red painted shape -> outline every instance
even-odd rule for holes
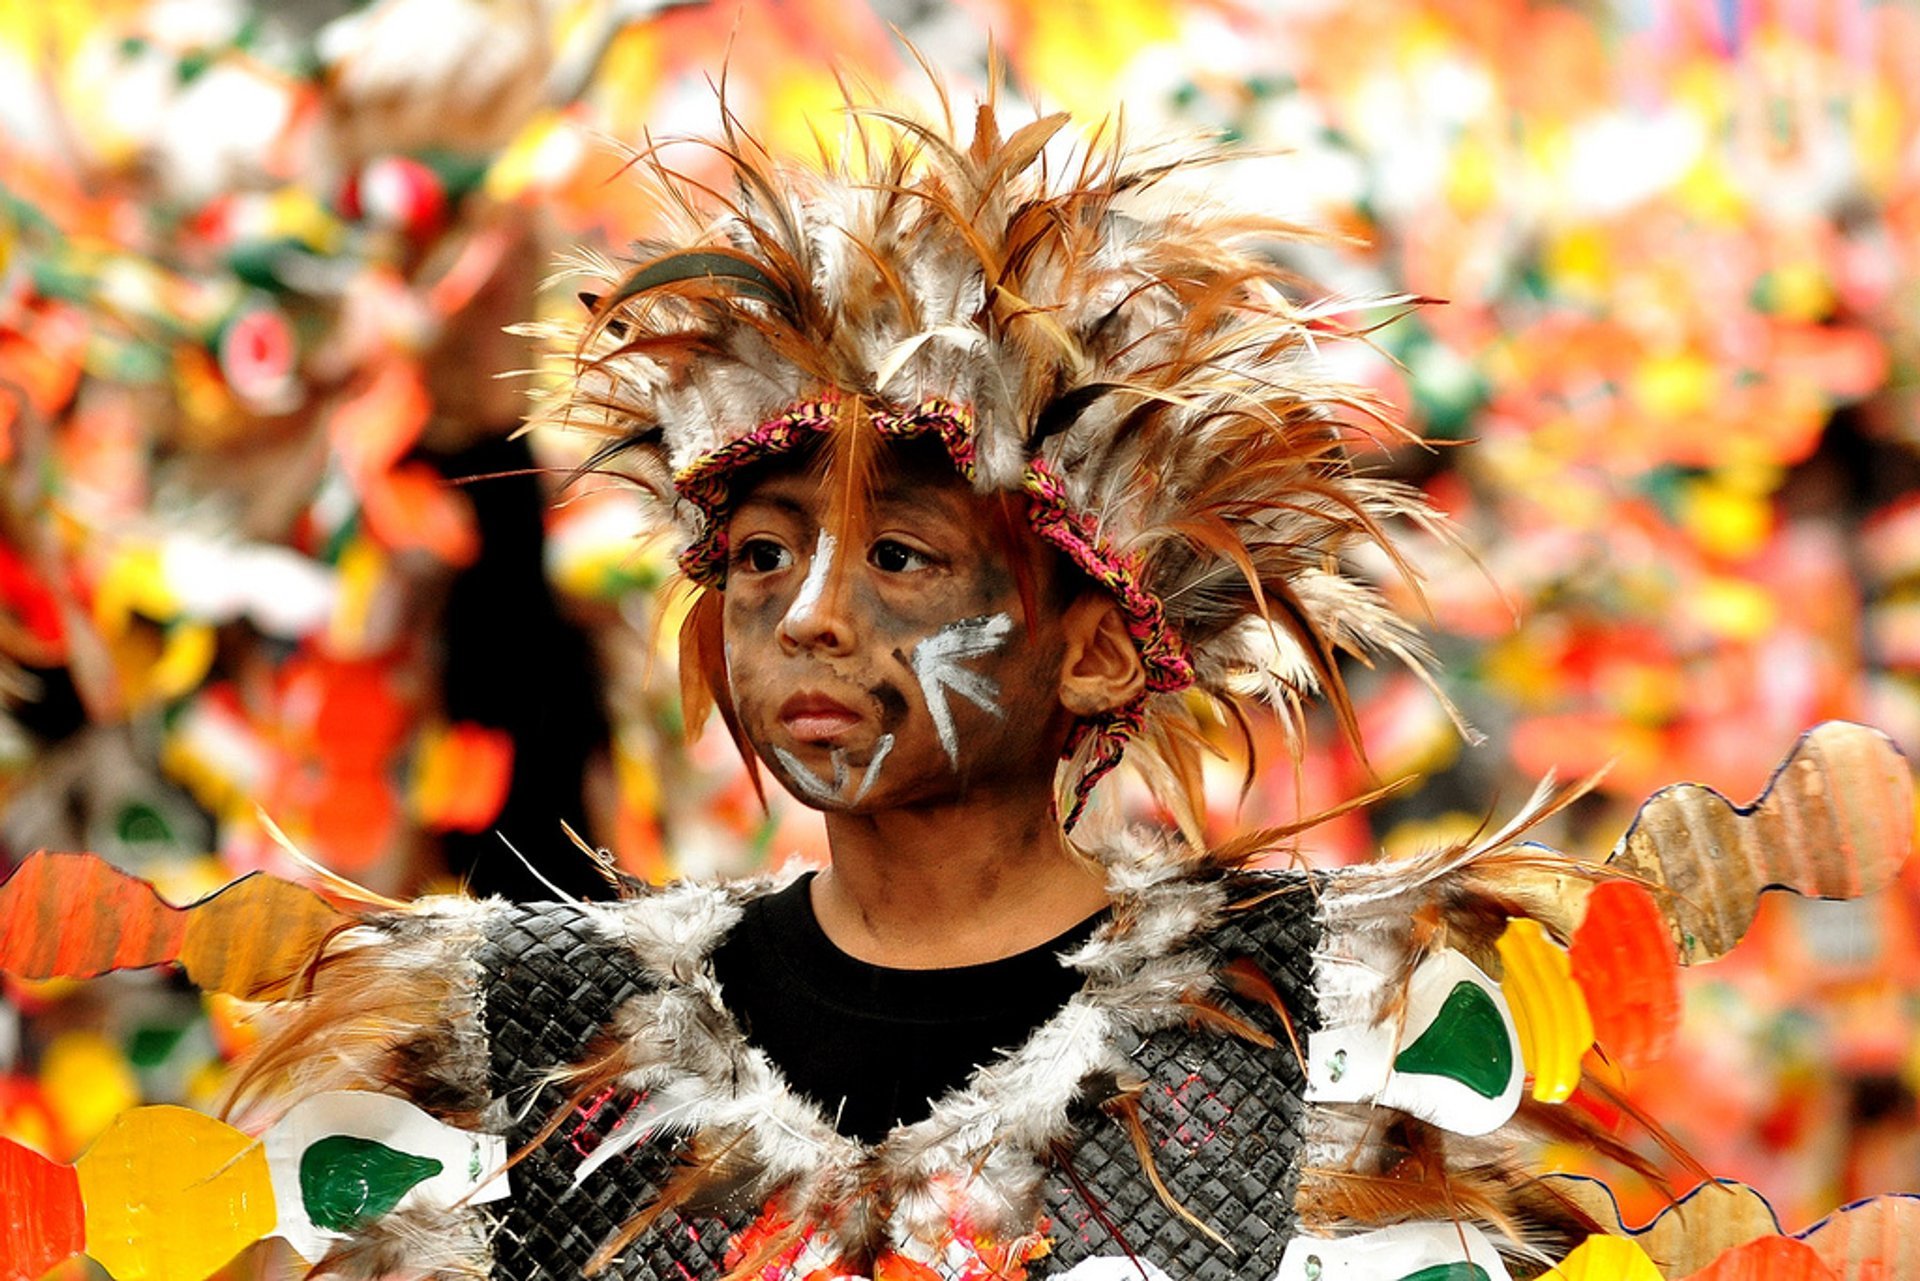
[[[0,1281],[36,1281],[58,1263],[83,1250],[85,1241],[83,1211],[77,1174],[72,1167],[61,1165],[9,1140],[0,1139]]]
[[[1667,919],[1648,889],[1632,881],[1618,880],[1598,884],[1589,896],[1585,918],[1574,933],[1569,950],[1573,976],[1586,997],[1597,1041],[1614,1061],[1627,1068],[1642,1068],[1664,1057],[1678,1026],[1680,1011],[1677,952]]]
[[[0,887],[0,969],[23,978],[86,978],[121,969],[145,967],[177,960],[185,937],[186,913],[165,903],[149,883],[122,872],[95,855],[39,852],[29,856]]]
[[[1840,1281],[1835,1273],[1806,1242],[1787,1237],[1773,1236],[1758,1239],[1723,1252],[1706,1268],[1692,1275],[1685,1281]]]

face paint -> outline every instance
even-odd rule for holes
[[[830,755],[834,775],[830,782],[819,777],[792,753],[778,746],[771,748],[777,762],[795,786],[808,797],[824,804],[857,804],[863,799],[878,777],[881,768],[896,739],[889,732],[878,739],[859,783],[851,798],[845,794],[851,778],[846,748],[835,748]]]
[[[852,799],[852,803],[858,804],[865,796],[877,778],[882,765],[894,744],[894,736],[889,733],[884,735],[878,740],[860,784]]]
[[[817,605],[830,572],[837,543],[833,535],[823,528],[818,533],[816,547],[807,572],[787,613],[788,618],[795,621],[803,621],[809,618]]]
[[[1058,698],[1063,640],[1059,611],[1036,609],[1032,620],[1019,627],[1017,573],[996,522],[997,506],[975,494],[944,457],[905,455],[880,471],[866,531],[858,546],[830,533],[833,493],[802,469],[769,472],[737,504],[727,526],[730,552],[723,618],[728,693],[743,735],[785,789],[807,806],[834,814],[938,803],[1014,779],[1049,778],[1066,722]],[[1054,563],[1041,555],[1032,569],[1043,579]]]
[[[954,768],[959,764],[957,736],[947,698],[949,690],[997,718],[1004,715],[997,702],[1000,691],[997,681],[960,665],[1000,648],[1012,628],[1011,616],[1004,613],[955,621],[914,647],[911,664],[920,684],[940,742]]]
[[[782,747],[774,746],[771,752],[790,781],[809,798],[824,803],[836,802],[848,776],[843,751],[836,749],[833,756],[836,778],[835,782],[829,783],[821,779],[793,754]]]

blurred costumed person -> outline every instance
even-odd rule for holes
[[[1795,1259],[1844,1277],[1915,1275],[1897,1198],[1852,1208],[1798,1238],[1781,1236],[1752,1192],[1710,1185],[1636,1237],[1597,1183],[1539,1177],[1520,1158],[1528,1138],[1572,1139],[1644,1170],[1646,1162],[1567,1098],[1611,1093],[1580,1066],[1596,1035],[1620,1058],[1655,1054],[1673,1019],[1673,965],[1731,947],[1765,884],[1841,894],[1884,879],[1904,855],[1912,816],[1905,763],[1871,730],[1819,729],[1750,812],[1697,788],[1657,796],[1607,864],[1584,864],[1522,839],[1559,802],[1550,791],[1474,845],[1325,874],[1251,868],[1296,833],[1259,830],[1209,849],[1179,832],[1120,828],[1090,798],[1123,757],[1189,832],[1207,735],[1264,696],[1301,738],[1305,703],[1324,696],[1351,730],[1341,655],[1423,662],[1418,636],[1350,562],[1365,547],[1407,570],[1391,527],[1442,528],[1415,492],[1350,465],[1349,433],[1396,431],[1380,406],[1318,367],[1353,304],[1305,302],[1271,253],[1295,228],[1170,192],[1169,177],[1214,153],[1128,150],[1103,132],[1061,161],[1059,115],[1004,133],[989,99],[969,130],[854,102],[846,158],[812,168],[775,160],[737,129],[713,143],[735,180],[724,196],[649,155],[637,167],[678,217],[625,268],[596,260],[567,380],[539,420],[607,436],[592,466],[623,469],[686,546],[681,676],[689,726],[717,709],[747,762],[826,815],[830,864],[793,878],[626,888],[619,903],[361,902],[323,931],[303,975],[275,974],[290,1017],[242,1073],[236,1103],[263,1143],[280,1234],[330,1272],[511,1278],[1319,1278],[1688,1277]]]

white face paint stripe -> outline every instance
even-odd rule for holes
[[[876,781],[882,765],[894,745],[895,740],[893,734],[885,734],[878,740],[858,786],[849,799],[846,794],[851,775],[846,748],[833,749],[830,758],[834,774],[831,782],[822,779],[790,752],[777,746],[772,749],[773,755],[794,786],[808,797],[824,804],[844,803],[857,805]]]
[[[826,781],[821,779],[796,757],[783,748],[776,746],[771,750],[793,785],[810,798],[825,803],[836,802],[839,796],[838,790]],[[837,760],[838,771],[844,778],[844,761]]]
[[[787,612],[787,617],[794,621],[804,621],[810,618],[820,599],[830,572],[837,544],[833,535],[824,529],[819,531],[815,550],[800,588]]]
[[[996,700],[1000,692],[998,684],[990,678],[959,665],[1001,648],[1013,625],[1009,615],[1002,613],[956,621],[919,643],[912,654],[912,666],[919,681],[938,737],[953,767],[958,768],[958,742],[947,697],[949,689],[997,718],[1004,715]]]
[[[894,744],[895,740],[893,734],[885,734],[877,742],[874,750],[858,788],[849,803],[857,804],[863,799],[876,780],[882,765]]]

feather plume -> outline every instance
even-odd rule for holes
[[[842,591],[848,564],[864,558],[873,495],[881,463],[881,440],[865,412],[865,401],[858,397],[846,397],[836,404],[821,483],[827,488],[829,497],[825,527],[843,550],[832,558],[824,588],[825,597],[832,600]]]
[[[1417,596],[1418,572],[1396,543],[1396,525],[1446,537],[1445,522],[1414,489],[1356,473],[1341,444],[1350,430],[1388,445],[1411,438],[1371,392],[1331,377],[1320,349],[1343,336],[1358,341],[1420,299],[1315,298],[1274,250],[1309,237],[1286,221],[1157,190],[1172,175],[1226,158],[1203,145],[1130,149],[1116,120],[1075,133],[1065,117],[1052,114],[1004,134],[991,91],[963,137],[944,94],[932,120],[843,79],[849,145],[811,165],[772,157],[728,112],[712,147],[730,182],[709,185],[673,168],[651,144],[635,154],[633,172],[663,210],[661,231],[627,266],[576,256],[594,304],[537,419],[621,439],[646,486],[739,444],[801,400],[839,401],[826,459],[836,529],[854,530],[880,446],[864,415],[941,401],[971,410],[966,463],[979,490],[1018,495],[1035,466],[1061,479],[1067,505],[1161,611],[1136,634],[1160,630],[1188,664],[1156,690],[1193,682],[1211,698],[1269,697],[1292,726],[1297,751],[1304,704],[1324,697],[1356,747],[1360,730],[1341,681],[1340,658],[1382,654],[1424,675],[1430,659],[1413,631],[1352,568],[1352,554],[1371,545]],[[1181,699],[1150,695],[1132,752],[1159,801],[1185,824],[1197,813],[1198,746]],[[726,500],[709,493],[705,505],[659,501],[654,508],[694,544],[712,538]],[[1111,752],[1090,745],[1066,770],[1105,768]]]

